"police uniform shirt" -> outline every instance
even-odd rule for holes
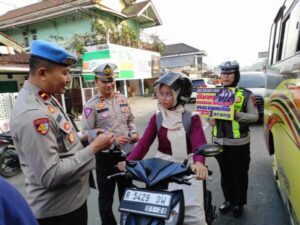
[[[17,98],[11,119],[11,129],[12,135],[16,149],[19,155],[21,166],[26,178],[25,183],[26,190],[28,194],[28,201],[34,213],[37,218],[44,218],[61,215],[71,212],[79,208],[86,200],[89,193],[89,171],[95,168],[95,158],[91,148],[89,146],[85,148],[81,144],[80,139],[68,118],[62,111],[59,104],[54,98],[43,92],[37,87],[25,80],[24,85]]]
[[[83,110],[82,129],[85,130],[92,130],[97,128],[101,128],[107,132],[111,132],[117,136],[123,135],[127,137],[136,132],[136,127],[134,123],[134,117],[128,104],[127,98],[119,93],[115,93],[112,99],[107,99],[99,94],[95,96],[86,103]],[[128,153],[132,149],[123,149]]]

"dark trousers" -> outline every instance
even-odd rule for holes
[[[126,187],[131,187],[132,181],[121,177],[114,179],[108,180],[106,176],[120,172],[114,166],[120,161],[120,157],[116,154],[110,153],[100,153],[96,155],[96,165],[97,183],[99,191],[99,196],[98,200],[99,206],[99,211],[102,223],[102,225],[116,225],[117,223],[113,214],[112,207],[115,188],[117,182],[118,188],[119,199],[121,199]]]
[[[87,206],[86,201],[81,207],[74,211],[60,216],[50,217],[46,218],[38,219],[39,224],[42,225],[87,225]]]
[[[247,203],[248,176],[248,173],[250,161],[250,143],[245,145],[237,146],[224,146],[224,151],[220,154],[216,156],[220,168],[221,176],[221,185],[224,196],[226,201],[229,201],[234,204],[240,204],[242,205]]]

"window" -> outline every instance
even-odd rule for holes
[[[36,29],[33,29],[31,30],[32,40],[37,40],[37,34]]]
[[[296,52],[299,52],[300,50],[300,31],[298,35],[297,45]],[[299,29],[299,25],[300,26],[298,21],[297,24],[297,29]]]
[[[26,32],[21,33],[23,34],[24,45],[25,47],[29,47],[29,44],[28,33]]]
[[[288,18],[287,18],[283,21],[282,26],[280,37],[280,39],[278,43],[278,47],[277,60],[278,61],[282,60],[283,52],[284,41],[286,38],[288,29],[289,21],[290,21],[288,16]]]

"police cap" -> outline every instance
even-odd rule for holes
[[[106,64],[102,64],[96,67],[93,71],[95,74],[96,78],[104,82],[113,82],[114,78],[114,71],[117,67],[117,65],[112,63],[104,63]]]
[[[77,58],[73,55],[69,53],[63,48],[62,47],[57,45],[57,44],[42,40],[34,40],[31,45],[31,55],[54,63],[57,64],[64,66],[70,66],[75,63],[77,62]]]

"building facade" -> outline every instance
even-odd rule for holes
[[[140,48],[139,43],[133,43],[133,37],[135,41],[139,39],[141,30],[146,28],[160,25],[161,21],[151,0],[136,3],[134,0],[47,0],[9,11],[5,14],[0,16],[0,31],[24,47],[27,52],[30,52],[29,46],[33,40],[40,39],[56,42],[75,54],[81,58],[82,53],[89,48],[107,43],[121,41],[123,45],[135,45]],[[69,113],[80,113],[86,96],[82,96],[82,89],[89,88],[90,84],[83,78],[81,71],[81,61],[71,69],[72,81],[70,85],[70,89],[65,96],[61,96],[60,101],[66,108]],[[0,81],[6,79],[5,76],[15,77],[15,72],[3,71],[0,76]],[[28,75],[28,63],[23,75],[18,76],[18,83],[22,84]],[[125,85],[129,82],[124,78]],[[143,83],[140,85],[143,93]],[[23,86],[19,84],[18,88]]]

